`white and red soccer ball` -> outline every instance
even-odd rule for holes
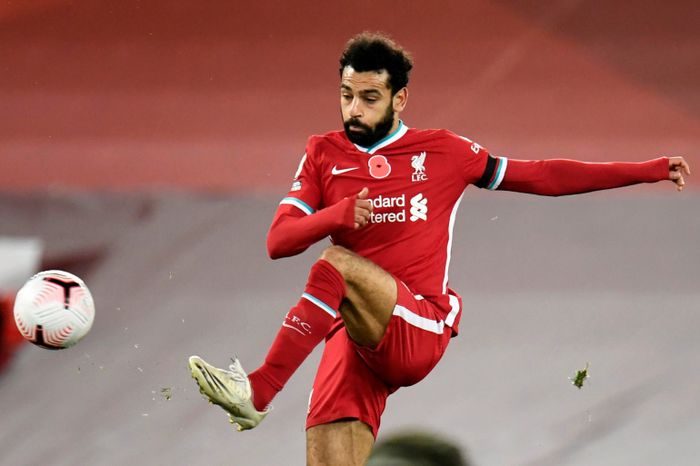
[[[49,349],[63,349],[74,345],[88,333],[94,321],[95,308],[93,299],[89,290],[80,278],[68,272],[57,270],[49,270],[38,273],[29,279],[17,294],[14,307],[14,316],[17,327],[24,338],[37,345]]]

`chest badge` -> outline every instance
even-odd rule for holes
[[[411,161],[411,165],[414,170],[412,174],[412,182],[424,181],[428,179],[428,178],[425,172],[425,166],[424,166],[427,154],[425,151],[424,151],[417,155],[412,156]]]
[[[373,155],[368,161],[369,172],[372,177],[378,179],[382,179],[387,177],[391,172],[391,166],[385,156],[381,155]]]

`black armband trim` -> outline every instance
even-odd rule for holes
[[[484,188],[488,187],[492,179],[493,179],[495,170],[498,164],[496,158],[490,155],[488,157],[486,166],[482,176],[474,185],[480,188]]]

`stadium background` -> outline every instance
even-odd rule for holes
[[[195,353],[222,365],[235,353],[250,370],[260,362],[288,307],[297,299],[319,245],[300,257],[271,263],[265,256],[265,233],[279,198],[285,194],[308,135],[339,128],[336,57],[349,36],[364,29],[387,31],[413,53],[416,63],[405,121],[413,127],[444,127],[475,139],[494,153],[520,158],[570,157],[585,160],[639,160],[680,153],[700,171],[700,9],[695,1],[465,1],[248,2],[32,0],[0,3],[0,247],[6,299],[26,277],[26,268],[64,267],[86,278],[99,310],[92,333],[74,349],[53,353],[28,345],[10,346],[11,328],[5,319],[5,353],[15,352],[0,377],[0,464],[230,464],[273,465],[304,464],[304,415],[318,350],[275,401],[274,414],[256,430],[238,435],[227,424],[225,414],[203,402],[186,368],[186,357]],[[478,465],[695,465],[700,452],[699,300],[700,223],[696,174],[683,194],[666,184],[554,199],[468,189],[458,217],[450,282],[466,299],[461,334],[430,378],[391,397],[383,420],[383,435],[408,426],[425,428],[459,441]],[[590,361],[591,380],[579,391],[566,379]]]

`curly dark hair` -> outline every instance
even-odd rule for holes
[[[340,58],[340,66],[339,70],[341,77],[344,69],[348,66],[359,72],[386,70],[389,76],[389,84],[393,95],[408,84],[410,72],[413,66],[411,55],[385,34],[364,31],[349,40]]]

